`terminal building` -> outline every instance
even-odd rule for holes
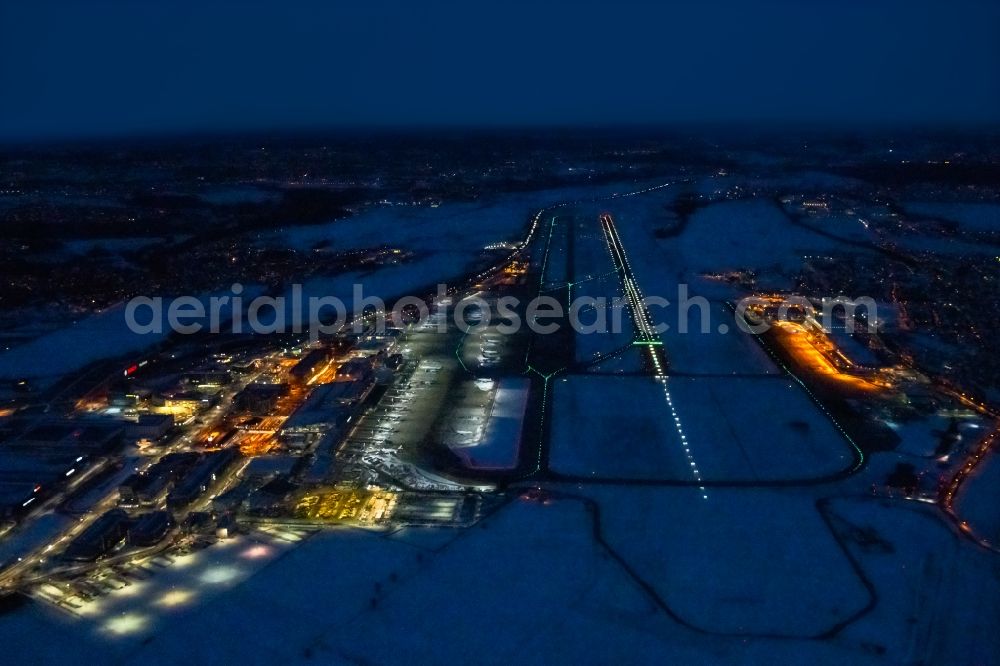
[[[305,354],[291,369],[289,374],[294,382],[306,383],[322,369],[330,359],[330,355],[328,350],[324,348],[314,349]]]
[[[237,408],[244,410],[257,415],[266,415],[274,408],[280,398],[288,394],[289,388],[287,384],[254,382],[248,385],[234,397]]]
[[[356,413],[359,406],[370,394],[374,386],[374,374],[367,363],[368,372],[357,371],[357,375],[348,375],[343,379],[318,386],[301,406],[284,422],[281,432],[282,439],[289,446],[295,448],[305,448],[315,443],[326,433],[333,432],[344,434],[349,423]]]

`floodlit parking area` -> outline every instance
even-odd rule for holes
[[[246,535],[221,540],[205,537],[191,539],[158,554],[107,567],[101,567],[85,576],[69,580],[55,580],[35,585],[28,591],[31,597],[61,612],[57,615],[64,621],[81,624],[92,629],[99,636],[118,640],[139,639],[152,633],[172,616],[193,609],[221,592],[237,585],[311,534],[313,530],[295,527],[267,526]]]
[[[463,526],[472,524],[479,516],[481,508],[479,498],[474,495],[452,494],[446,495],[440,494],[432,496],[412,494],[401,496],[396,507],[396,518],[410,525],[440,526],[444,525]]]
[[[294,516],[298,518],[333,523],[339,523],[355,525],[374,525],[384,522],[391,517],[396,504],[396,494],[388,491],[372,491],[346,487],[342,488],[314,489],[305,492],[295,501]]]

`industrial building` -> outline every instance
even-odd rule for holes
[[[164,436],[174,425],[174,418],[172,414],[151,414],[140,414],[136,422],[129,422],[125,426],[123,435],[126,441],[135,442],[143,440],[154,441]]]
[[[129,521],[128,515],[122,509],[112,509],[99,517],[86,529],[71,542],[62,555],[63,559],[78,562],[92,562],[104,556],[109,552],[124,543],[128,533]]]
[[[169,512],[160,510],[149,512],[136,517],[127,530],[127,541],[130,546],[146,547],[154,545],[163,539],[174,525],[173,517]]]
[[[134,474],[125,480],[118,489],[120,506],[130,508],[154,505],[177,479],[183,476],[199,459],[199,454],[192,452],[174,452],[164,456],[144,472]]]
[[[107,457],[120,444],[122,431],[121,423],[83,423],[76,421],[53,421],[36,426],[17,439],[0,445],[0,516],[15,518],[33,509],[37,503],[62,489],[86,469],[106,463]]]
[[[176,483],[172,491],[167,495],[167,506],[174,510],[183,509],[207,491],[221,473],[239,457],[239,452],[234,446],[209,453],[203,454],[191,470],[181,479]]]

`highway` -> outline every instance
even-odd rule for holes
[[[952,475],[943,479],[937,499],[938,505],[948,518],[952,520],[964,535],[979,545],[994,552],[1000,552],[1000,547],[991,543],[980,535],[976,534],[968,522],[960,517],[955,506],[955,500],[963,485],[989,455],[996,455],[995,449],[1000,433],[1000,422],[995,422],[991,430],[973,447],[969,451],[966,457],[954,471]]]

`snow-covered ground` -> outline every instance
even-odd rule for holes
[[[110,652],[129,662],[174,664],[190,660],[196,647],[198,663],[287,663],[316,659],[322,662],[505,663],[561,658],[595,658],[594,648],[608,659],[620,654],[644,654],[640,646],[652,638],[659,652],[676,653],[668,635],[655,636],[666,622],[654,612],[651,602],[591,539],[590,522],[581,504],[566,501],[548,506],[520,501],[483,525],[439,539],[395,538],[358,530],[334,530],[315,536],[239,586],[208,599],[192,599],[189,605],[157,618],[157,624],[110,642]],[[35,637],[52,636],[35,651],[39,663],[64,663],[66,647],[78,644],[77,659],[98,655],[92,622],[26,609],[0,619],[0,634],[9,642],[18,630]],[[574,636],[598,636],[610,625],[617,629],[601,641],[582,647]],[[563,558],[572,552],[572,567]],[[232,562],[240,560],[234,548]]]
[[[67,374],[97,361],[137,354],[154,347],[168,338],[170,332],[167,311],[171,297],[162,297],[162,330],[148,333],[131,331],[126,318],[126,303],[120,303],[83,318],[70,325],[0,353],[0,379],[28,378],[37,389],[51,384]],[[245,306],[264,290],[258,285],[245,285],[242,294]],[[134,315],[138,324],[150,324],[149,308],[142,306]],[[225,292],[198,296],[207,313],[209,300],[212,296],[231,295]],[[220,310],[223,321],[232,311],[228,306]]]
[[[801,265],[801,256],[817,248],[828,248],[835,242],[790,224],[780,209],[768,202],[726,202],[699,210],[679,237],[655,238],[657,212],[670,200],[666,192],[625,201],[613,209],[617,227],[644,298],[660,297],[669,301],[668,307],[652,306],[650,312],[655,322],[670,327],[661,334],[672,372],[701,374],[776,374],[778,370],[752,337],[737,328],[732,311],[724,301],[744,296],[743,292],[722,282],[704,279],[703,275],[731,269],[767,267],[765,278],[780,287],[790,288],[793,267]],[[775,244],[760,243],[759,233],[780,238]],[[703,313],[707,313],[707,325],[703,325]]]
[[[478,204],[458,203],[432,207],[375,206],[352,217],[320,225],[292,225],[258,237],[259,242],[307,250],[326,240],[337,250],[389,245],[417,253],[415,260],[370,271],[356,272],[307,281],[303,288],[304,297],[336,296],[352,307],[353,286],[361,283],[365,294],[388,300],[412,293],[414,289],[460,278],[479,257],[484,247],[492,243],[521,240],[531,215],[542,207],[568,201],[608,197],[659,183],[623,182],[594,188],[576,187],[501,196]],[[31,378],[39,388],[94,361],[140,352],[162,342],[167,335],[133,335],[124,323],[124,305],[118,305],[0,354],[0,379]],[[268,192],[235,192],[236,200]],[[246,303],[254,294],[249,286],[243,295]],[[290,308],[285,315],[291,321]]]
[[[118,304],[101,312],[87,317],[65,328],[50,333],[0,354],[0,377],[7,379],[29,378],[37,385],[44,385],[55,381],[67,373],[81,368],[95,361],[122,356],[155,346],[167,338],[167,332],[138,335],[130,331],[125,321],[125,304]]]
[[[977,536],[986,540],[995,546],[1000,547],[1000,455],[993,451],[977,468],[974,473],[967,478],[956,499],[955,510],[960,519],[969,523],[971,529]]]
[[[495,663],[609,662],[758,663],[989,663],[997,642],[990,628],[1000,602],[990,560],[931,516],[869,500],[840,499],[821,509],[810,491],[713,490],[706,501],[693,489],[574,487],[570,494],[532,500],[517,498],[477,526],[459,531],[412,529],[390,534],[349,529],[323,531],[294,547],[241,539],[197,554],[203,562],[160,570],[127,594],[100,599],[90,615],[69,614],[40,603],[0,616],[0,636],[14,653],[36,655],[35,664],[64,663],[68,649],[80,661],[100,659],[121,663],[236,662]]]
[[[321,532],[296,545],[258,534],[213,547],[154,572],[145,580],[95,601],[92,609],[69,614],[41,601],[0,616],[0,637],[12,654],[32,654],[37,664],[65,663],[67,653],[82,662],[145,663],[284,663],[314,660],[322,662],[495,663],[612,662],[888,664],[907,663],[990,663],[998,645],[992,627],[1000,607],[994,556],[977,549],[919,505],[882,503],[869,499],[836,499],[826,507],[816,503],[829,489],[711,489],[707,501],[696,489],[574,486],[533,499],[517,498],[478,525],[464,530],[410,529],[390,534],[341,528]]]
[[[668,478],[683,481],[694,480],[678,433],[669,414],[662,386],[650,377],[622,377],[586,375],[555,379],[553,386],[551,439],[549,465],[555,471],[567,474],[620,478]]]
[[[741,378],[674,377],[667,381],[672,404],[667,403],[662,385],[648,377],[576,376],[556,380],[553,387],[553,417],[550,465],[556,471],[573,475],[635,479],[660,479],[693,482],[699,478],[692,473],[696,468],[701,479],[712,481],[762,481],[822,477],[851,467],[855,457],[850,445],[799,386],[781,377]]]
[[[804,217],[799,221],[808,228],[854,243],[871,243],[875,240],[875,236],[866,225],[868,221],[863,217],[857,214],[850,215],[845,213],[823,213]]]
[[[877,602],[870,613],[844,630],[841,642],[875,653],[883,652],[883,663],[907,664],[924,663],[993,664],[1000,653],[1000,639],[996,631],[996,618],[1000,616],[1000,579],[997,575],[997,555],[979,548],[962,538],[925,504],[891,504],[868,499],[841,499],[830,503],[835,528],[842,533],[849,551],[875,587]]]
[[[603,531],[608,544],[619,552],[681,618],[700,630],[720,634],[774,635],[804,637],[818,635],[865,607],[869,600],[868,594],[819,514],[811,497],[786,491],[711,489],[706,500],[695,489],[603,488],[586,491],[600,501]]]
[[[950,424],[951,419],[946,416],[935,414],[929,416],[901,422],[889,422],[889,427],[900,437],[900,442],[896,450],[902,453],[923,458],[932,458]],[[987,432],[988,421],[978,418],[963,418],[958,422],[959,432],[964,442],[976,442]]]
[[[971,231],[1000,232],[1000,204],[980,203],[913,202],[905,205],[906,210],[916,215],[939,217],[957,222],[965,230]]]
[[[764,663],[765,655],[790,655],[804,648],[823,664],[848,654],[822,643],[761,640],[749,642],[736,637],[703,635],[684,627],[660,609],[652,594],[594,537],[595,511],[582,500],[568,498],[537,502],[518,499],[480,526],[448,535],[433,531],[388,536],[356,530],[334,530],[314,536],[297,547],[259,558],[268,565],[238,585],[220,574],[239,565],[244,579],[252,561],[241,556],[251,548],[242,542],[220,549],[212,568],[181,579],[166,571],[151,578],[171,576],[175,587],[150,593],[137,588],[132,605],[106,616],[78,617],[35,605],[0,618],[0,635],[8,646],[36,655],[35,664],[64,663],[68,649],[81,662],[101,658],[123,663],[281,663],[317,660],[321,662],[410,663],[590,663],[626,660],[637,663],[743,661]],[[683,538],[685,526],[662,522],[662,510],[647,511],[639,523],[636,508],[673,504],[672,515],[684,512],[679,495],[659,493],[660,501],[642,500],[632,494],[619,498],[637,506],[600,505],[601,524],[612,547],[629,558],[635,546],[658,544],[646,558],[628,562],[640,576],[675,574],[668,603],[690,613],[720,605],[734,620],[750,617],[749,629],[768,621],[749,612],[763,609],[753,598],[754,576],[784,570],[786,595],[766,608],[773,622],[786,619],[806,629],[848,612],[865,599],[817,518],[804,509],[796,518],[807,525],[789,533],[815,560],[792,569],[775,556],[780,550],[741,547],[751,557],[729,575],[725,555],[710,538]],[[659,550],[695,554],[701,575],[689,579],[668,564]],[[769,508],[750,505],[737,510],[729,527],[745,512]],[[772,530],[782,530],[775,515]]]
[[[669,383],[674,404],[684,423],[686,432],[702,468],[703,477],[710,479],[803,479],[831,474],[851,467],[858,453],[835,427],[828,416],[806,395],[798,384],[783,378],[672,378]]]
[[[780,375],[779,369],[752,335],[738,328],[733,310],[726,303],[710,300],[705,306],[694,304],[682,313],[674,305],[661,317],[671,328],[661,334],[665,347],[671,370],[678,373],[700,375]],[[697,297],[700,284],[691,284],[693,298]],[[707,312],[708,325],[702,328],[703,312]],[[688,332],[682,332],[680,324],[686,322]],[[652,316],[658,316],[655,307]]]
[[[375,205],[347,218],[317,225],[289,225],[269,235],[260,236],[260,242],[273,242],[284,246],[307,250],[319,243],[329,243],[332,249],[365,248],[386,245],[403,248],[418,252],[456,252],[466,254],[477,251],[492,243],[521,240],[531,215],[541,208],[575,200],[607,197],[650,185],[646,183],[623,182],[595,188],[573,187],[497,196],[476,203],[446,203],[436,207]]]

